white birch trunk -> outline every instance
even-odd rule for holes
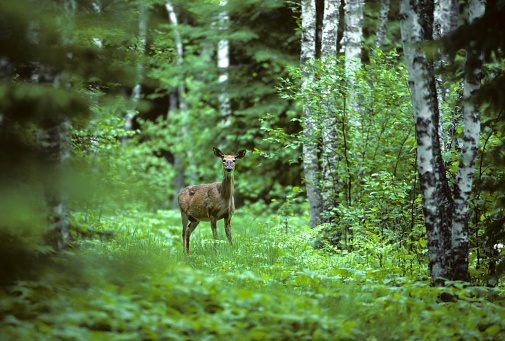
[[[433,34],[433,40],[441,39],[457,29],[458,19],[458,0],[434,0],[434,7]],[[443,115],[442,106],[449,96],[450,94],[450,88],[446,84],[446,79],[442,73],[437,73],[436,78],[437,94],[440,114]],[[439,137],[442,142],[441,145],[442,152],[448,151],[451,146],[452,135],[444,130],[442,119],[439,125]],[[448,56],[440,51],[438,51],[435,63],[435,68],[440,69],[448,63]],[[445,118],[449,120],[453,118]]]
[[[133,120],[136,116],[136,112],[140,99],[142,87],[141,85],[143,77],[144,66],[142,60],[137,61],[136,79],[136,83],[133,88],[131,93],[130,100],[131,106],[129,111],[125,120],[125,131],[127,132],[132,130],[133,126]],[[145,53],[146,48],[147,26],[147,22],[148,18],[147,14],[147,10],[144,5],[140,4],[139,24],[138,47],[139,53],[143,56]],[[121,143],[125,144],[128,140],[128,136],[124,136]]]
[[[303,146],[303,159],[310,219],[310,227],[314,228],[321,223],[322,201],[320,186],[320,174],[317,143],[318,137],[316,121],[309,107],[309,103],[305,102],[303,107],[304,131],[305,142]],[[313,70],[306,65],[308,61],[315,58],[316,50],[316,13],[315,0],[302,0],[302,33],[300,65],[302,69],[302,91],[306,90],[307,84],[313,83],[314,77]],[[306,101],[310,100],[307,97]]]
[[[170,0],[165,0],[165,6],[170,23],[174,28],[173,30],[176,54],[178,58],[176,62],[176,67],[180,67],[182,65],[184,57],[184,52],[182,40],[178,27],[178,22],[177,15],[172,5]],[[185,167],[181,159],[183,159],[183,155],[174,155],[174,160],[173,165],[175,172],[173,185],[174,191],[174,195],[172,199],[172,206],[175,210],[179,207],[178,202],[178,194],[185,186]],[[170,99],[170,103],[168,115],[178,109],[181,115],[185,115],[188,106],[184,97],[185,89],[184,85],[180,84],[177,89],[171,92]],[[192,151],[188,148],[186,152],[186,156],[188,160],[192,160]],[[185,125],[182,129],[185,136],[189,136],[188,129]],[[194,169],[194,165],[191,165],[190,169]]]
[[[176,13],[170,1],[171,0],[165,0],[165,6],[168,16],[169,20],[171,24],[174,28],[173,30],[176,54],[178,58],[175,63],[176,67],[180,67],[182,64],[184,56],[182,39],[180,33],[178,29],[178,21]],[[179,85],[177,90],[178,92],[176,101],[179,105],[180,110],[184,112],[187,106],[183,97],[183,93],[185,92],[185,88],[183,84]]]
[[[361,60],[362,39],[363,35],[362,29],[363,27],[363,12],[364,0],[344,0],[345,5],[344,9],[345,17],[345,28],[342,46],[345,48],[345,55],[346,63],[355,60]]]
[[[341,2],[340,0],[325,0],[323,23],[321,45],[321,54],[323,61],[325,57],[331,57],[335,58],[337,51],[337,39],[339,20],[339,10]]]
[[[390,6],[390,0],[381,0],[380,5],[378,21],[376,34],[375,45],[378,49],[382,50],[383,48],[386,35],[387,31],[387,22]]]
[[[229,40],[227,38],[219,40],[217,50],[217,65],[220,73],[219,78],[219,82],[221,86],[221,94],[219,95],[220,111],[224,126],[228,126],[231,122],[231,109],[230,100],[227,92],[228,80],[229,76],[228,71],[230,63],[229,50]],[[220,5],[222,9],[219,15],[218,22],[218,28],[223,36],[227,35],[227,31],[229,27],[229,16],[225,8],[227,4],[227,0],[220,0]]]
[[[479,109],[477,105],[471,103],[470,99],[475,92],[480,89],[482,58],[482,53],[477,50],[469,49],[467,53],[465,65],[465,72],[463,113],[464,133],[460,155],[459,166],[456,177],[454,200],[455,208],[452,226],[452,249],[453,257],[451,266],[452,272],[451,279],[456,280],[470,281],[468,270],[468,230],[469,206],[477,156],[479,147],[480,127]],[[485,6],[485,0],[469,0],[469,22],[471,23],[484,14]]]
[[[432,67],[425,53],[418,43],[432,38],[432,22],[433,9],[431,0],[401,0],[400,8],[401,28],[402,39],[409,78],[409,82],[415,115],[418,164],[423,205],[428,242],[429,266],[433,282],[438,286],[444,284],[444,279],[449,278],[448,253],[450,246],[450,221],[452,209],[450,193],[441,156],[438,132],[438,107]]]
[[[362,42],[363,34],[362,30],[363,24],[363,12],[364,0],[344,0],[345,4],[344,10],[345,28],[342,46],[345,50],[345,67],[350,89],[348,96],[347,105],[350,110],[350,122],[355,126],[357,122],[356,115],[359,111],[359,104],[357,100],[357,96],[353,84],[355,83],[354,72],[355,69],[360,67],[362,51]]]
[[[323,203],[322,218],[322,222],[327,223],[331,222],[331,211],[336,205],[336,197],[338,189],[338,181],[336,173],[336,169],[338,165],[338,124],[336,114],[328,106],[327,115],[323,129],[323,162],[322,197]],[[337,38],[339,19],[339,14],[340,0],[326,0],[325,3],[323,23],[321,53],[322,62],[325,64],[330,62],[327,58],[332,58],[336,58]],[[331,98],[331,93],[328,91],[324,97]],[[334,59],[331,60],[335,63]]]
[[[435,4],[434,13],[433,36],[434,39],[439,39],[454,31],[458,28],[458,0],[434,0],[434,6]]]

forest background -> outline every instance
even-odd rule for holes
[[[405,1],[165,1],[75,0],[45,1],[34,7],[31,0],[0,1],[0,208],[0,273],[1,339],[254,339],[494,339],[505,333],[503,275],[504,216],[503,211],[503,45],[502,2],[489,1],[481,15],[472,14],[477,1],[418,1],[409,9]],[[246,157],[237,162],[235,189],[236,216],[232,219],[235,247],[220,243],[215,252],[208,225],[203,222],[195,233],[190,256],[183,257],[177,194],[186,185],[220,181],[220,164],[211,152],[214,145],[229,155],[246,148]],[[435,205],[430,205],[419,150],[420,102],[415,85],[428,77],[413,78],[414,60],[425,60],[435,85],[430,91],[437,99],[430,121],[436,125],[430,140],[438,151],[432,164],[440,173],[432,183]],[[460,176],[467,144],[465,109],[469,106],[480,124],[471,175]],[[459,184],[471,177],[462,231],[427,218],[456,214]],[[408,16],[431,13],[419,28],[424,35],[406,35]],[[483,89],[467,95],[469,74],[477,70]],[[436,213],[428,209],[446,202],[452,209]],[[457,235],[467,244],[443,241]],[[436,229],[452,232],[436,240]],[[467,63],[472,51],[482,62]],[[410,42],[419,42],[423,48],[412,52]],[[453,271],[454,265],[464,264],[462,272]]]

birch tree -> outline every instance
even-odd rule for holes
[[[175,11],[170,0],[165,0],[165,8],[167,12],[170,23],[172,25],[174,38],[175,50],[177,57],[175,64],[176,67],[181,67],[184,59],[184,52],[182,38],[178,28],[179,24],[176,12]],[[173,166],[175,170],[173,185],[174,185],[174,195],[172,199],[172,205],[174,208],[178,208],[178,194],[185,186],[184,165],[181,159],[183,159],[183,155],[175,153],[174,157]],[[172,114],[179,109],[180,114],[186,115],[187,105],[185,98],[184,99],[185,88],[184,84],[182,83],[170,92],[168,115]],[[192,154],[191,150],[189,148],[187,151],[188,160],[191,160]],[[183,127],[184,134],[187,135],[187,128]]]
[[[322,183],[323,187],[322,196],[323,203],[322,218],[322,222],[329,223],[332,219],[332,210],[336,205],[336,198],[338,185],[338,181],[336,173],[336,168],[338,164],[338,122],[335,111],[327,105],[327,117],[323,129],[323,179]],[[325,0],[322,34],[321,55],[322,63],[335,63],[337,48],[337,37],[339,21],[339,16],[340,0]],[[331,101],[332,93],[326,93],[329,102]]]
[[[457,29],[458,21],[458,0],[434,0],[434,7],[433,34],[433,39],[437,40],[445,37]],[[442,116],[444,115],[443,106],[444,102],[449,98],[450,92],[450,87],[447,83],[447,78],[442,71],[449,61],[446,53],[439,49],[435,61],[435,69],[439,70],[435,76],[437,91],[439,110]],[[457,115],[454,112],[441,117],[439,128],[439,136],[440,136],[442,152],[450,150],[453,139],[454,128],[457,124],[456,120]],[[447,131],[444,127],[444,121],[451,120],[450,127]]]
[[[433,64],[419,45],[419,43],[432,39],[433,11],[433,4],[431,0],[402,0],[400,6],[401,30],[405,56],[409,77],[409,85],[412,97],[416,125],[417,157],[423,208],[428,242],[429,268],[434,284],[438,286],[443,285],[445,279],[449,278],[449,261],[447,252],[450,246],[451,219],[453,207],[441,153],[438,132],[439,114],[435,83],[433,72]]]
[[[218,29],[224,37],[218,41],[217,52],[217,65],[220,73],[219,78],[219,82],[221,86],[221,94],[219,95],[220,109],[220,113],[223,119],[224,126],[231,124],[231,111],[230,100],[227,91],[228,77],[229,79],[228,71],[230,63],[229,50],[229,39],[225,36],[229,26],[229,16],[226,9],[227,4],[227,0],[220,0],[221,10],[218,17]]]
[[[345,27],[342,44],[345,55],[345,67],[351,91],[349,92],[347,101],[348,107],[351,111],[349,117],[351,122],[356,122],[356,115],[359,111],[356,91],[353,91],[354,77],[354,70],[360,66],[362,52],[363,24],[363,12],[364,0],[344,0],[345,5],[344,10]]]
[[[130,98],[131,106],[127,114],[125,121],[125,131],[131,131],[133,127],[133,121],[135,117],[137,108],[140,101],[144,68],[142,58],[144,55],[146,50],[147,28],[148,12],[145,4],[139,4],[140,8],[138,29],[137,46],[137,50],[140,56],[137,62],[135,83]],[[124,136],[122,140],[123,144],[127,142],[129,136]]]
[[[353,61],[361,58],[362,41],[363,33],[363,12],[364,0],[344,0],[345,5],[344,10],[345,28],[342,46],[344,47],[345,51],[346,66]]]
[[[386,37],[387,31],[387,22],[390,6],[390,0],[381,0],[380,3],[379,15],[377,25],[376,35],[375,42],[375,47],[381,50],[383,49],[384,43]]]
[[[439,118],[439,109],[433,70],[433,61],[429,59],[426,52],[421,48],[419,43],[431,40],[433,36],[433,25],[434,9],[433,2],[429,0],[401,0],[401,31],[415,116],[418,163],[422,200],[428,243],[429,267],[433,282],[436,286],[444,285],[444,279],[469,281],[468,266],[468,208],[478,147],[480,125],[477,107],[466,105],[464,112],[464,124],[463,149],[461,153],[454,191],[450,190],[442,157],[438,132]],[[478,88],[480,80],[480,69],[476,68],[472,74],[468,73],[465,86],[467,97]],[[468,51],[467,60],[467,70],[480,58],[477,51]],[[474,3],[473,19],[483,12],[482,8]]]
[[[310,109],[309,97],[307,97],[303,105],[304,130],[303,159],[310,219],[310,227],[314,228],[321,222],[322,202],[322,198],[320,188],[320,172],[317,141],[317,130],[316,121]],[[308,84],[313,83],[314,79],[313,72],[308,64],[309,61],[314,59],[316,54],[316,11],[315,0],[302,0],[302,20],[301,27],[302,33],[301,42],[300,65],[302,69],[302,92]]]
[[[458,26],[458,0],[435,0],[434,4],[433,37],[435,39],[439,39],[443,37],[456,30]]]
[[[454,195],[455,209],[453,218],[452,243],[452,249],[453,257],[451,267],[452,274],[450,279],[457,280],[469,281],[468,266],[468,234],[469,206],[477,156],[479,148],[480,126],[479,107],[470,101],[473,95],[480,89],[482,62],[482,53],[475,48],[476,42],[474,41],[470,43],[470,48],[467,52],[465,64],[465,74],[463,100],[464,100],[463,113],[464,135],[461,143],[462,147],[460,154],[459,167],[456,176],[456,186]],[[485,8],[485,0],[469,0],[469,22],[471,23],[484,14]]]

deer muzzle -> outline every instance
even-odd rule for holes
[[[233,171],[232,161],[227,161],[227,163],[226,168],[225,168],[227,172],[229,172]]]

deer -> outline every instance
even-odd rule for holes
[[[191,235],[201,221],[210,221],[215,246],[218,239],[218,235],[216,223],[219,220],[224,219],[225,231],[229,244],[233,246],[231,231],[231,219],[235,209],[233,193],[234,191],[234,175],[235,163],[237,159],[241,159],[246,155],[246,150],[240,150],[236,155],[226,155],[217,148],[213,146],[213,151],[214,155],[222,159],[222,163],[224,174],[222,182],[187,186],[178,194],[178,201],[181,213],[182,226],[183,251],[186,256],[189,251],[189,244]]]

